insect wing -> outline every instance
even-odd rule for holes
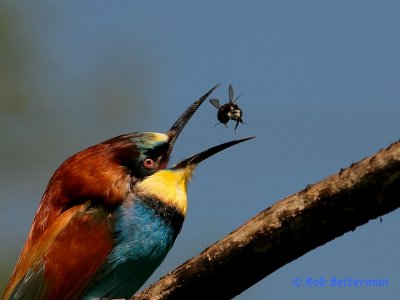
[[[233,102],[234,96],[234,91],[232,86],[230,83],[228,90],[229,98],[229,102],[233,103],[234,101]]]
[[[209,99],[210,103],[219,110],[221,106],[220,107],[219,99]]]

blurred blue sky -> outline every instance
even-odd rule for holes
[[[226,102],[228,84],[233,84],[247,125],[239,125],[235,135],[232,122],[228,129],[216,124],[216,110],[208,102],[203,104],[180,137],[173,154],[173,162],[220,142],[255,134],[256,139],[237,146],[208,160],[198,168],[189,189],[189,211],[182,231],[169,255],[147,284],[154,281],[222,237],[271,204],[373,153],[399,139],[400,83],[400,2],[395,1],[65,1],[52,3],[48,1],[4,1],[0,7],[5,12],[14,31],[10,42],[23,52],[23,90],[27,101],[15,107],[1,98],[0,135],[3,141],[0,151],[0,232],[1,274],[10,274],[24,241],[45,186],[55,169],[69,156],[91,145],[119,134],[135,131],[166,131],[185,108],[217,83],[222,85],[213,95]],[[399,210],[383,217],[383,223],[375,220],[307,254],[282,268],[235,299],[395,299],[400,295],[400,267]],[[293,280],[297,277],[326,278],[389,279],[387,287],[294,287]],[[6,282],[1,282],[1,292]]]

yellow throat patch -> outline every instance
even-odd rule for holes
[[[146,178],[137,185],[138,192],[148,195],[153,195],[161,201],[168,205],[174,206],[179,209],[184,216],[186,214],[187,206],[187,185],[190,180],[196,165],[189,165],[183,169],[171,170],[169,169],[161,170]]]

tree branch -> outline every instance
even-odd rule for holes
[[[400,142],[396,142],[373,156],[367,158],[313,185],[308,186],[303,190],[280,201],[266,209],[242,226],[162,278],[147,289],[131,298],[132,300],[155,299],[230,299],[237,295],[279,268],[312,250],[375,218],[392,211],[400,206]]]

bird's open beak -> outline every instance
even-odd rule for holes
[[[181,161],[173,166],[172,169],[180,169],[185,168],[190,165],[196,165],[200,163],[200,162],[221,151],[236,144],[246,141],[255,137],[256,136],[252,136],[250,137],[244,138],[237,140],[230,141],[213,147],[206,150],[193,155]]]

